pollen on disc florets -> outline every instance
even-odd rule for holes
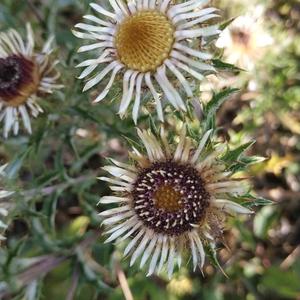
[[[38,69],[35,63],[21,55],[14,55],[16,54],[4,58],[0,58],[0,98],[4,101],[7,106],[18,106],[26,102],[28,98],[31,94],[35,93],[38,87],[39,81],[39,74]]]
[[[204,219],[210,202],[210,196],[205,187],[205,183],[196,169],[189,165],[185,165],[172,161],[153,163],[149,168],[143,169],[138,176],[132,191],[134,209],[139,219],[148,227],[157,232],[172,235],[179,235],[192,229],[194,225],[200,225]]]
[[[170,54],[174,41],[174,28],[167,16],[158,11],[152,10],[140,11],[124,19],[124,21],[119,25],[115,40],[115,44],[120,61],[129,68],[141,72],[155,71]]]

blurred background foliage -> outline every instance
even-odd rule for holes
[[[110,94],[110,101],[97,105],[91,105],[89,95],[81,92],[83,83],[76,79],[80,72],[74,67],[83,57],[75,54],[80,42],[72,34],[70,30],[88,10],[89,0],[28,0],[20,1],[2,0],[0,4],[0,31],[13,27],[25,33],[24,22],[31,21],[39,45],[49,34],[54,34],[58,48],[57,55],[61,61],[60,67],[65,90],[57,92],[41,103],[46,113],[33,122],[34,134],[29,137],[24,135],[6,140],[1,139],[0,150],[0,163],[10,162],[5,183],[6,188],[17,192],[12,199],[14,206],[9,215],[10,225],[6,233],[7,239],[0,247],[0,299],[68,299],[98,299],[117,300],[125,298],[127,281],[135,300],[179,299],[203,299],[207,300],[240,299],[300,299],[300,138],[300,2],[296,0],[274,0],[256,1],[234,0],[213,0],[213,5],[222,9],[224,21],[251,13],[258,7],[262,8],[259,20],[262,29],[272,37],[273,44],[263,49],[255,49],[260,55],[253,60],[254,68],[240,72],[223,72],[217,76],[211,75],[200,87],[199,97],[206,103],[210,100],[212,92],[232,86],[240,89],[221,108],[217,117],[220,135],[234,146],[245,140],[257,140],[249,154],[267,157],[265,161],[249,169],[248,174],[253,184],[257,195],[274,200],[274,204],[258,209],[255,216],[246,221],[237,219],[229,220],[226,234],[227,248],[220,247],[219,260],[228,277],[209,264],[205,267],[204,276],[199,272],[193,273],[187,268],[182,268],[170,282],[163,276],[145,277],[144,272],[129,266],[128,260],[121,260],[121,247],[103,243],[97,205],[100,196],[109,193],[107,186],[97,181],[106,157],[115,157],[121,160],[126,159],[128,150],[125,139],[136,139],[133,123],[130,119],[120,120],[115,113],[121,90],[117,85]],[[245,41],[245,33],[239,32],[240,40]],[[147,117],[141,117],[141,123],[147,125]],[[218,55],[223,55],[219,48]]]

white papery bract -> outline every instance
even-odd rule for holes
[[[177,146],[170,142],[162,128],[160,138],[150,132],[138,130],[138,134],[144,146],[146,154],[134,148],[130,155],[133,161],[130,165],[112,160],[113,165],[103,168],[113,176],[99,178],[109,183],[114,195],[101,197],[100,204],[118,204],[115,208],[107,209],[99,214],[104,218],[103,224],[106,228],[107,242],[129,240],[124,253],[131,256],[131,265],[140,257],[140,268],[148,263],[148,275],[160,272],[164,266],[170,278],[177,263],[180,268],[183,257],[187,254],[191,254],[194,271],[198,267],[202,270],[205,260],[205,254],[204,245],[214,242],[222,237],[224,224],[227,215],[242,214],[250,214],[250,210],[231,200],[234,196],[245,194],[247,187],[242,179],[232,178],[232,173],[227,170],[221,158],[226,150],[226,145],[212,143],[211,130],[204,133],[198,145],[192,138],[186,136],[186,132],[184,128],[178,141]]]
[[[63,85],[55,84],[60,75],[55,68],[59,60],[51,61],[52,46],[53,38],[48,39],[40,52],[35,51],[34,35],[31,26],[27,23],[27,41],[24,41],[17,31],[13,29],[0,33],[0,121],[4,122],[3,134],[6,139],[11,129],[16,136],[19,131],[19,124],[21,118],[27,132],[31,134],[32,130],[30,116],[36,117],[43,111],[38,102],[40,97],[51,93],[56,89],[62,88]]]
[[[7,224],[5,222],[5,218],[8,214],[9,210],[12,206],[12,204],[11,203],[7,201],[7,197],[14,193],[9,191],[3,190],[0,186],[0,242],[6,238],[2,235],[6,228],[7,228]],[[5,164],[4,166],[0,166],[0,181],[2,176],[4,175],[4,170],[6,166]],[[1,184],[1,180],[0,182]]]
[[[192,98],[193,90],[186,78],[191,76],[198,80],[202,80],[205,74],[216,71],[210,62],[212,55],[204,51],[206,40],[219,34],[218,25],[207,25],[207,22],[217,17],[216,8],[204,8],[209,0],[192,0],[176,5],[171,4],[171,0],[131,0],[126,2],[122,0],[109,0],[113,12],[94,2],[90,4],[97,15],[87,15],[83,17],[91,24],[81,23],[76,25],[77,30],[72,31],[77,37],[86,40],[91,40],[92,44],[82,46],[78,52],[96,51],[96,57],[82,62],[77,67],[85,67],[79,78],[88,78],[83,91],[88,90],[102,82],[107,75],[111,74],[107,84],[96,97],[94,103],[105,99],[111,88],[118,73],[123,73],[123,94],[119,109],[120,117],[124,116],[132,100],[134,100],[132,112],[133,121],[137,122],[140,107],[144,92],[148,90],[154,99],[158,117],[162,122],[164,119],[161,98],[162,94],[174,108],[185,111],[186,105],[176,87],[171,83],[173,78],[181,84],[187,96]]]

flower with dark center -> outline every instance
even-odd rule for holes
[[[121,0],[108,0],[114,11],[110,12],[103,7],[95,3],[89,5],[105,19],[99,18],[93,15],[86,15],[85,18],[94,24],[77,23],[76,28],[83,31],[73,31],[78,38],[92,40],[93,44],[82,46],[78,52],[92,51],[97,50],[96,58],[87,60],[78,65],[78,67],[86,67],[79,78],[85,78],[91,75],[99,67],[106,66],[90,78],[84,87],[85,91],[99,84],[111,72],[110,78],[105,88],[101,88],[101,93],[96,97],[95,102],[99,102],[105,98],[114,82],[116,76],[119,72],[123,72],[123,95],[120,105],[119,114],[124,117],[133,97],[134,101],[132,115],[135,122],[137,122],[142,95],[143,86],[150,91],[155,102],[159,119],[163,122],[163,113],[160,93],[155,89],[156,84],[175,109],[186,110],[186,106],[179,92],[174,87],[169,78],[174,78],[179,81],[188,97],[193,97],[192,89],[186,78],[186,74],[190,75],[199,80],[203,80],[203,75],[210,72],[214,72],[214,68],[210,63],[211,55],[205,52],[206,39],[218,35],[219,31],[218,26],[214,25],[207,26],[207,21],[217,17],[216,8],[202,8],[210,1],[206,0],[191,0],[181,4],[173,5],[170,0],[130,0],[126,3]],[[200,46],[201,51],[194,49]]]
[[[226,147],[222,144],[210,148],[206,147],[211,135],[211,130],[205,132],[197,147],[194,140],[186,136],[186,130],[182,131],[177,147],[174,149],[163,130],[159,138],[147,131],[138,130],[138,134],[145,147],[147,156],[134,148],[130,155],[135,163],[131,164],[126,164],[112,160],[114,166],[107,166],[103,168],[115,178],[101,177],[100,179],[109,182],[115,195],[101,197],[100,204],[107,204],[118,203],[118,207],[107,209],[99,214],[104,218],[103,224],[107,226],[108,242],[118,239],[121,241],[127,238],[131,239],[125,250],[124,255],[131,254],[131,265],[141,256],[140,267],[143,267],[149,260],[148,274],[159,273],[165,264],[169,275],[171,277],[176,262],[180,265],[187,248],[191,251],[194,269],[199,266],[202,270],[205,258],[204,244],[222,238],[223,226],[226,215],[236,213],[248,214],[252,212],[238,203],[228,200],[234,196],[245,193],[245,185],[242,180],[230,178],[233,174],[228,171],[220,158],[224,153]]]
[[[4,120],[4,126],[3,135],[7,138],[9,131],[13,129],[14,135],[18,134],[19,128],[19,118],[22,119],[26,130],[30,133],[32,132],[30,118],[30,114],[35,118],[42,110],[41,106],[38,104],[39,96],[50,93],[54,90],[63,87],[55,83],[60,74],[55,70],[56,61],[51,63],[49,59],[52,51],[51,46],[52,38],[47,41],[40,53],[34,52],[34,37],[30,25],[27,25],[27,43],[24,42],[21,37],[16,31],[12,29],[5,33],[0,33],[0,121]]]
[[[8,214],[13,205],[11,202],[7,201],[6,202],[6,198],[10,196],[13,192],[0,189],[0,243],[1,245],[1,241],[5,240],[5,236],[4,238],[3,233],[7,227],[7,225],[5,221],[5,218]],[[6,165],[2,165],[4,166],[0,166],[0,181],[2,176],[5,174],[4,171],[6,167]]]
[[[263,55],[265,48],[273,43],[273,38],[267,33],[262,20],[262,15],[264,12],[262,6],[258,5],[253,12],[250,11],[247,15],[236,18],[221,34],[216,44],[219,48],[225,48],[225,55],[229,63],[236,64],[240,67],[249,70],[253,69],[257,60]]]
[[[159,233],[164,233],[172,235],[179,235],[192,228],[192,224],[199,224],[203,220],[206,210],[209,206],[210,196],[206,190],[205,185],[202,179],[194,168],[188,165],[182,165],[170,160],[170,161],[155,163],[148,168],[144,169],[137,177],[136,182],[134,183],[132,192],[134,208],[138,218],[144,222],[148,227]]]
[[[38,69],[34,62],[25,58],[25,57],[16,55],[12,55],[4,59],[0,58],[0,98],[10,106],[16,107],[25,103],[28,98],[32,94],[37,92],[39,81],[40,80],[39,75]]]

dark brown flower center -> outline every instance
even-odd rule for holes
[[[234,42],[243,46],[246,47],[248,46],[250,39],[250,34],[248,32],[239,30],[234,30],[232,33],[232,37]]]
[[[13,58],[10,58],[6,60],[0,58],[0,88],[3,89],[8,88],[12,83],[16,84],[19,80],[20,76],[20,67]]]
[[[20,55],[12,55],[6,58],[0,58],[0,99],[10,106],[17,106],[23,104],[28,98],[32,94],[36,91],[38,86],[39,80],[39,75],[37,66],[34,62]]]
[[[179,235],[192,229],[194,225],[199,225],[205,217],[210,201],[210,196],[205,187],[205,184],[197,170],[191,166],[179,164],[173,161],[155,163],[147,169],[143,169],[139,175],[136,181],[132,192],[134,209],[139,219],[148,227],[158,232],[173,235]]]

